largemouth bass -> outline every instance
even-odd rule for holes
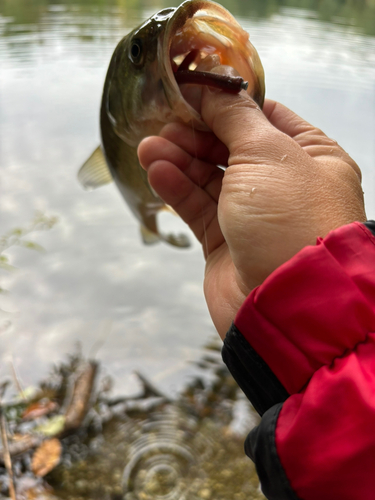
[[[174,121],[189,123],[201,130],[208,130],[193,102],[195,98],[185,99],[193,87],[205,85],[217,86],[229,92],[237,92],[244,88],[262,107],[265,90],[263,68],[256,50],[249,41],[249,36],[227,10],[219,4],[206,0],[187,0],[178,7],[163,9],[125,36],[118,44],[111,59],[104,86],[100,113],[101,147],[97,148],[80,170],[78,176],[84,187],[93,188],[114,180],[132,212],[140,222],[144,243],[151,243],[161,240],[177,247],[189,247],[189,239],[184,235],[164,234],[158,230],[156,216],[158,212],[166,207],[164,203],[154,192],[148,182],[146,173],[139,164],[136,149],[141,140],[147,136],[157,135],[165,124]]]

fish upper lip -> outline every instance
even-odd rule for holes
[[[216,53],[220,44],[223,48],[226,44],[228,46],[232,43],[228,38],[206,22],[217,18],[223,24],[225,23],[232,32],[234,38],[235,29],[241,30],[248,39],[248,34],[244,31],[231,14],[224,8],[220,5],[210,1],[194,0],[186,0],[177,8],[168,22],[163,41],[162,48],[164,56],[163,60],[167,68],[170,77],[173,76],[172,62],[177,55],[183,57],[196,48],[200,51],[204,50],[208,53]],[[211,35],[211,47],[209,48],[202,43],[202,47],[189,46],[189,41],[183,41],[183,34],[188,24],[194,29],[194,23],[200,27],[195,27],[196,32],[194,33],[196,42],[206,35]],[[193,18],[199,13],[198,21]],[[175,40],[180,35],[180,40]]]
[[[199,49],[202,60],[208,54],[219,54],[221,59],[236,60],[230,57],[234,44],[248,44],[249,35],[238,23],[235,19],[225,8],[218,4],[202,0],[187,0],[176,9],[168,21],[164,34],[158,48],[158,57],[161,62],[161,77],[166,95],[171,107],[180,109],[179,113],[184,121],[188,121],[192,118],[202,123],[200,115],[184,100],[174,76],[174,71],[178,66],[172,67],[173,61],[180,55],[182,62],[187,54],[195,49]],[[246,80],[259,78],[257,74],[249,68],[246,75],[242,75]],[[237,62],[229,63],[225,61],[220,63],[236,67]],[[256,53],[258,68],[263,72],[259,58]],[[189,28],[193,36],[193,41],[189,36]],[[251,66],[243,61],[242,66]],[[260,92],[264,94],[264,85]],[[184,40],[184,33],[188,34]]]

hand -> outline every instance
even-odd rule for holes
[[[149,182],[155,190],[188,224],[202,244],[206,259],[204,292],[211,316],[220,335],[224,337],[239,308],[250,291],[263,282],[275,269],[288,260],[306,245],[314,245],[318,236],[324,237],[329,231],[347,223],[366,220],[361,183],[361,174],[357,165],[337,143],[279,103],[267,100],[262,111],[244,91],[235,96],[205,88],[202,96],[201,115],[213,133],[195,131],[187,126],[175,123],[165,126],[159,137],[150,137],[143,140],[139,146],[138,153],[141,164],[148,172]],[[217,168],[218,164],[228,167],[224,172]]]

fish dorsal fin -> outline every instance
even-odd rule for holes
[[[78,175],[78,179],[82,186],[86,189],[94,189],[101,186],[113,181],[113,178],[110,172],[108,167],[104,155],[99,145],[92,154],[79,170]]]

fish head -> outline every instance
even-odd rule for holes
[[[154,15],[123,38],[118,44],[112,56],[105,82],[102,100],[102,110],[116,134],[131,146],[136,146],[142,137],[147,135],[148,130],[153,128],[152,123],[158,111],[165,113],[166,102],[163,89],[163,82],[160,75],[160,65],[158,60],[159,48],[167,22],[174,14],[177,8],[166,8]]]
[[[127,35],[120,41],[112,57],[105,84],[102,102],[102,110],[106,115],[115,133],[130,146],[136,147],[144,137],[157,134],[164,124],[174,121],[189,122],[201,130],[208,130],[200,115],[199,111],[186,96],[186,88],[193,85],[179,85],[176,80],[176,74],[182,66],[190,72],[195,70],[216,72],[219,67],[229,67],[249,83],[247,91],[261,107],[263,103],[265,90],[263,68],[258,54],[249,40],[249,35],[226,9],[217,3],[206,0],[187,0],[178,7],[163,9]]]

